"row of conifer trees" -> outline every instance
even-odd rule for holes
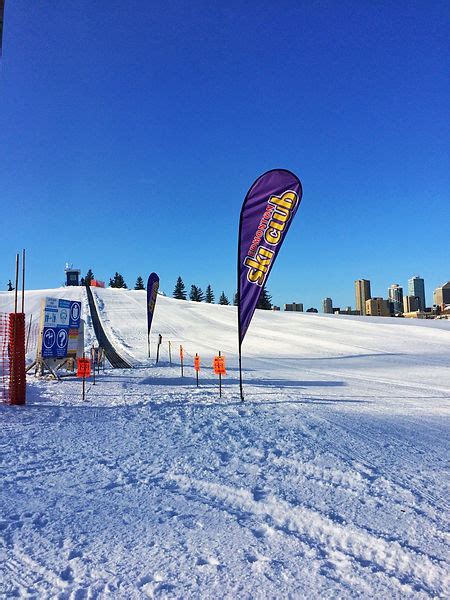
[[[191,285],[191,289],[189,295],[189,300],[199,302],[214,303],[215,297],[210,284],[209,283],[204,294],[201,288],[195,285]],[[177,299],[186,300],[187,298],[187,294],[185,285],[181,277],[178,277],[172,296]],[[261,293],[257,307],[258,308],[270,310],[272,308],[271,297],[264,286],[261,291]],[[219,298],[218,304],[223,305],[230,305],[230,302],[223,290]],[[237,292],[233,298],[233,303],[236,307],[238,303]]]
[[[215,295],[210,284],[207,285],[205,292],[197,285],[192,284],[189,294],[189,298],[191,301],[211,303],[215,303]],[[176,282],[172,296],[177,299],[186,300],[188,296],[185,285],[180,275]],[[269,310],[272,308],[271,297],[263,285],[257,308]],[[124,278],[120,273],[116,272],[114,276],[109,281],[109,286],[115,288],[127,288]],[[94,274],[90,268],[85,276],[81,278],[81,285],[89,285],[94,278]],[[230,305],[230,301],[222,290],[217,304],[224,305]],[[134,288],[136,290],[145,290],[143,278],[139,275],[137,278]],[[237,292],[232,300],[235,307],[238,303]]]

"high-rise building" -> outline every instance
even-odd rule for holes
[[[397,284],[392,284],[388,289],[388,298],[392,305],[392,314],[396,315],[403,313],[403,288]]]
[[[424,279],[416,275],[408,280],[408,296],[415,296],[419,298],[419,310],[425,310],[426,304],[425,298]]]
[[[420,301],[419,297],[415,296],[405,296],[403,300],[404,304],[404,313],[408,313],[418,311],[420,310],[419,305],[420,307]]]
[[[433,296],[435,305],[450,304],[450,281],[448,281],[441,286],[435,289]]]
[[[325,298],[322,302],[322,309],[323,313],[328,314],[333,314],[333,306],[332,299],[330,298]]]
[[[391,313],[390,314],[390,310],[389,301],[384,299],[380,297],[376,297],[370,299],[366,301],[366,305],[365,309],[366,311],[365,315],[378,316],[385,316],[389,317]]]
[[[366,315],[366,301],[371,298],[370,281],[363,279],[355,280],[356,311],[357,309],[361,315]]]

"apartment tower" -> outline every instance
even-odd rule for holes
[[[332,299],[330,298],[325,298],[322,302],[322,309],[323,313],[328,314],[333,314],[333,306]]]
[[[416,275],[408,280],[408,296],[416,296],[419,300],[419,310],[424,312],[426,305],[425,298],[424,279]]]
[[[356,310],[358,310],[360,315],[366,315],[366,301],[371,298],[370,281],[364,279],[360,279],[355,281]]]
[[[392,306],[392,311],[394,315],[402,314],[404,309],[403,304],[403,288],[397,284],[392,284],[388,289],[388,297],[390,302]]]

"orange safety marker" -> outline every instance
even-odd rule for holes
[[[196,383],[197,387],[199,387],[198,380],[199,376],[198,374],[200,370],[200,358],[196,352],[196,354],[194,358],[194,368],[196,372]]]
[[[77,362],[77,377],[90,377],[91,373],[91,363],[89,359],[85,358],[79,358]]]
[[[225,362],[225,357],[220,355],[214,357],[214,364],[213,362],[214,369],[214,373],[217,375],[226,375]]]
[[[181,374],[182,378],[184,375],[183,366],[184,368],[184,353],[182,345],[180,345],[180,358]]]
[[[89,359],[83,357],[77,360],[77,377],[83,377],[82,396],[82,400],[85,401],[85,378],[90,377],[91,373],[91,363]]]
[[[214,366],[214,373],[218,375],[219,375],[219,397],[221,397],[221,381],[222,375],[226,375],[225,362],[225,357],[221,355],[221,353],[219,350],[219,355],[214,357],[213,368]]]

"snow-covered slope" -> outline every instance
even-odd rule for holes
[[[131,359],[137,368],[103,372],[82,404],[80,382],[66,379],[60,383],[29,379],[27,407],[1,407],[3,486],[1,530],[5,541],[0,564],[1,591],[5,596],[77,598],[334,598],[338,597],[403,598],[448,597],[448,516],[448,425],[450,390],[450,330],[448,322],[356,318],[257,311],[244,344],[245,403],[239,401],[236,344],[236,308],[192,303],[159,297],[152,332],[152,358],[158,334],[164,336],[159,367],[147,358],[145,292],[106,289],[95,291],[101,318],[117,349]],[[26,308],[37,313],[40,296],[85,297],[81,288],[28,292]],[[228,369],[221,400],[211,363],[218,349],[226,355]],[[200,388],[196,389],[192,360],[197,351],[201,357]],[[185,378],[180,377],[178,346],[182,343],[186,353]],[[12,296],[0,292],[0,311],[5,310]],[[168,341],[172,341],[173,367],[168,366]]]

